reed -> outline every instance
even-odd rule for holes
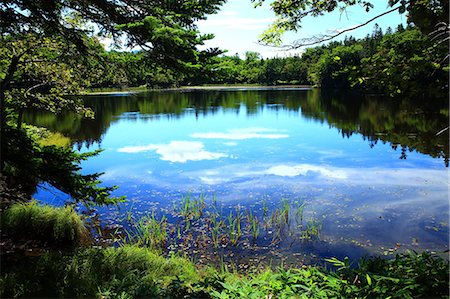
[[[164,215],[159,221],[155,216],[153,212],[151,216],[145,216],[140,219],[136,223],[132,229],[125,231],[128,238],[127,243],[136,244],[137,246],[141,246],[148,247],[154,249],[160,250],[166,245],[168,237],[167,226],[167,219]]]
[[[194,199],[192,199],[190,194],[185,195],[187,196],[182,196],[181,205],[178,209],[175,204],[174,207],[175,212],[186,220],[197,220],[201,218],[203,214],[203,210],[205,209],[206,205],[205,200],[206,202],[206,197],[202,194],[200,194],[198,198]]]
[[[306,240],[317,239],[320,237],[320,233],[322,228],[322,225],[320,221],[313,217],[311,217],[307,223],[305,228],[302,231],[302,240]]]
[[[305,204],[306,203],[301,203],[303,204],[298,205],[296,209],[296,222],[298,226],[301,226],[303,222],[303,215]]]
[[[252,217],[251,224],[251,231],[253,239],[253,242],[257,242],[256,241],[259,235],[260,231],[260,225],[257,217],[255,216],[256,217]]]
[[[210,227],[209,227],[211,234],[211,242],[214,248],[217,248],[219,245],[219,236],[221,229],[223,225],[223,221],[221,220],[218,221],[217,218],[217,214],[213,213],[210,217]]]
[[[283,199],[282,202],[282,214],[284,215],[285,223],[286,224],[289,226],[289,221],[290,205],[289,201],[287,199]]]
[[[230,211],[228,218],[228,224],[229,228],[228,230],[229,234],[229,238],[231,245],[235,245],[237,242],[236,234],[237,236],[236,229],[236,223],[232,211]]]

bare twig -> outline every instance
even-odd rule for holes
[[[45,81],[44,82],[37,84],[31,87],[26,90],[26,93],[28,93],[34,89],[39,88],[37,87],[43,86],[49,83]]]
[[[435,136],[438,136],[448,130],[449,130],[449,127],[447,127],[443,129],[437,133],[436,134]]]

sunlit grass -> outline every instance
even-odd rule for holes
[[[2,215],[2,226],[8,235],[19,238],[25,237],[30,239],[39,240],[44,240],[53,243],[60,244],[75,245],[87,242],[89,237],[89,233],[79,215],[74,211],[72,207],[63,207],[59,208],[46,205],[40,205],[35,201],[31,201],[24,203],[16,203],[9,207]]]

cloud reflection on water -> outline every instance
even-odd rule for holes
[[[189,161],[213,160],[218,159],[229,156],[227,154],[216,152],[211,152],[204,150],[204,145],[202,142],[186,141],[172,141],[168,144],[152,144],[144,146],[131,146],[123,147],[118,149],[119,152],[128,153],[138,153],[148,151],[154,151],[160,155],[160,159],[166,161],[184,163]]]
[[[253,166],[245,164],[237,164],[201,171],[194,171],[186,173],[191,178],[198,178],[203,184],[217,184],[239,180],[241,182],[244,180],[248,182],[254,180],[264,177],[265,184],[270,184],[270,181],[278,181],[278,178],[284,180],[279,182],[288,186],[292,181],[295,185],[302,182],[309,183],[326,183],[330,181],[353,185],[402,186],[420,186],[427,187],[438,186],[445,187],[449,185],[445,171],[424,169],[419,171],[411,171],[411,169],[405,168],[390,169],[386,168],[355,168],[335,167],[324,165],[300,164],[272,164]]]
[[[232,129],[225,132],[214,132],[194,133],[190,135],[192,138],[209,139],[219,139],[234,140],[257,139],[278,139],[287,138],[290,136],[287,134],[282,134],[278,131],[273,129],[253,127],[253,128]]]
[[[310,173],[318,173],[324,177],[328,177],[340,179],[346,179],[347,175],[345,171],[337,169],[325,167],[326,166],[320,166],[305,164],[301,164],[299,165],[290,166],[288,165],[281,165],[273,166],[266,170],[265,174],[280,176],[292,177],[301,175],[304,176],[308,175]]]

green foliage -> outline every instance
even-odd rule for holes
[[[311,266],[286,270],[281,268],[252,274],[242,274],[226,272],[218,272],[212,269],[201,271],[195,268],[191,262],[181,258],[164,258],[144,248],[128,246],[120,248],[96,249],[79,250],[73,254],[65,255],[48,253],[40,257],[23,257],[17,261],[4,261],[0,287],[2,297],[77,297],[122,298],[160,297],[169,298],[307,298],[443,298],[448,297],[448,261],[428,253],[399,255],[393,261],[379,258],[361,260],[358,266],[352,267],[347,259],[341,261],[334,258],[327,260],[335,266],[333,271],[317,266]]]
[[[331,262],[336,269],[336,274],[345,278],[346,284],[342,286],[342,294],[348,294],[352,296],[366,298],[390,296],[394,298],[430,298],[428,297],[436,298],[448,296],[448,280],[449,264],[447,260],[438,257],[426,252],[419,254],[412,252],[408,252],[403,255],[397,255],[393,260],[388,260],[381,258],[365,259],[361,259],[357,267],[352,268],[347,260],[341,261],[333,258],[326,261]]]
[[[40,205],[35,201],[24,203],[15,203],[3,212],[1,219],[2,223],[2,230],[9,236],[17,238],[21,238],[25,237],[31,240],[47,241],[53,244],[62,245],[79,245],[89,241],[89,233],[80,217],[71,207],[57,208],[46,205]]]
[[[41,182],[46,182],[71,196],[74,202],[82,202],[87,205],[98,204],[112,204],[123,200],[123,198],[115,198],[110,196],[115,187],[104,187],[98,186],[100,173],[89,174],[87,175],[81,173],[80,162],[98,153],[94,152],[80,154],[68,147],[62,147],[51,145],[43,145],[39,142],[39,138],[34,134],[36,130],[25,128],[25,130],[21,130],[10,127],[5,127],[3,134],[5,140],[1,145],[1,149],[3,156],[4,166],[3,173],[6,177],[7,183],[11,186],[18,186],[21,191],[25,193],[30,197],[35,191],[36,185]]]
[[[404,255],[398,255],[393,261],[379,258],[371,259],[362,259],[358,267],[351,268],[348,259],[341,261],[334,258],[326,260],[334,265],[336,271],[328,271],[318,267],[311,266],[300,269],[279,269],[275,272],[269,270],[265,272],[250,276],[239,276],[229,273],[221,284],[221,288],[214,290],[211,294],[213,298],[352,298],[385,298],[389,297],[396,298],[444,298],[448,293],[448,272],[449,268],[448,261],[426,253],[419,254],[411,253]]]
[[[314,67],[316,75],[316,82],[322,87],[328,89],[349,89],[350,85],[354,76],[353,74],[355,70],[360,68],[360,61],[363,56],[363,49],[362,45],[355,44],[350,46],[339,46],[335,47],[329,52],[321,56],[319,62]]]
[[[69,147],[71,143],[71,140],[60,133],[51,133],[53,132],[44,135],[46,136],[41,138],[37,142],[42,146],[50,146],[65,147]]]
[[[435,30],[435,26],[440,22],[448,22],[449,8],[449,4],[448,0],[422,0],[418,1],[392,0],[385,1],[381,4],[377,1],[359,0],[337,0],[321,1],[299,0],[273,0],[269,1],[263,0],[251,0],[258,6],[265,2],[270,2],[271,9],[276,13],[277,18],[274,22],[261,36],[261,42],[270,45],[281,45],[281,36],[288,31],[298,31],[302,26],[303,18],[310,16],[317,17],[336,11],[343,13],[348,8],[352,6],[358,6],[367,12],[373,9],[374,5],[384,5],[384,7],[390,7],[393,12],[397,12],[401,14],[408,12],[407,17],[409,22],[414,23],[423,33],[427,34]],[[321,38],[317,38],[317,44]]]
[[[352,84],[359,84],[370,90],[380,91],[391,96],[428,97],[443,97],[447,92],[445,91],[448,79],[448,71],[441,58],[445,57],[448,47],[438,45],[427,36],[422,34],[416,29],[410,29],[403,32],[384,36],[377,47],[375,53],[371,56],[361,59],[361,65],[359,69],[359,81]]]
[[[80,94],[85,81],[83,69],[82,59],[74,57],[77,49],[73,46],[65,44],[62,39],[50,37],[44,37],[32,34],[26,34],[19,36],[8,36],[0,40],[0,51],[2,58],[0,62],[1,93],[2,123],[4,127],[7,120],[17,122],[17,128],[21,128],[23,111],[30,108],[50,111],[56,113],[65,110],[71,110],[89,117],[93,116],[91,109],[84,108],[79,97],[73,96]]]
[[[397,32],[388,29],[385,35],[376,23],[373,32],[363,39],[347,38],[342,42],[332,42],[327,45],[306,49],[302,56],[262,59],[258,53],[248,52],[243,60],[238,55],[217,57],[210,57],[201,68],[192,69],[189,76],[156,68],[144,63],[142,53],[124,53],[120,54],[113,52],[106,54],[110,62],[110,67],[105,68],[107,74],[127,74],[119,77],[130,84],[146,84],[151,87],[167,87],[175,85],[208,84],[255,84],[276,85],[299,84],[320,86],[325,89],[365,91],[367,93],[378,93],[393,97],[445,98],[447,94],[448,68],[444,61],[448,51],[448,46],[422,33],[417,29],[410,27],[406,29],[399,27]],[[99,85],[109,86],[123,83],[108,83],[118,82],[106,75],[98,81]],[[126,62],[122,63],[117,58],[121,56]],[[134,63],[133,59],[139,62]]]

